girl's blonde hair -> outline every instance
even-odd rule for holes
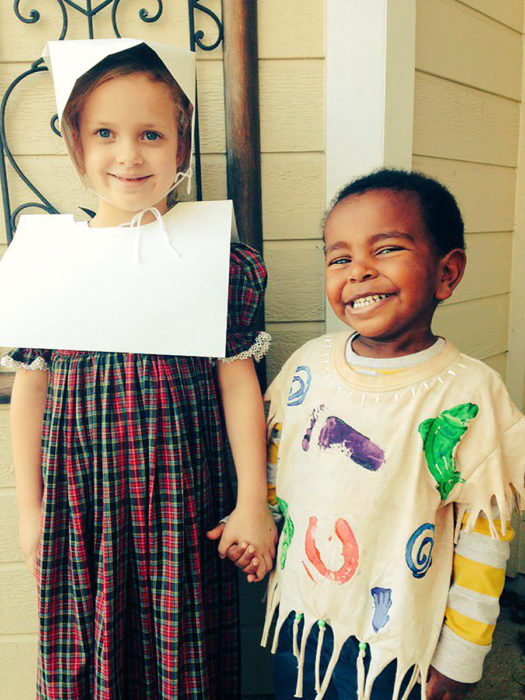
[[[190,165],[191,155],[191,133],[193,106],[175,79],[154,51],[143,43],[128,49],[108,56],[88,71],[77,80],[63,112],[61,127],[62,133],[78,171],[83,174],[83,164],[78,150],[81,114],[87,99],[91,92],[103,83],[112,79],[138,73],[148,76],[151,80],[165,84],[170,90],[176,110],[178,144],[177,151],[178,171],[187,171]]]

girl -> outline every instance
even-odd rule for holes
[[[231,244],[227,344],[228,362],[211,363],[207,358],[62,350],[15,349],[2,362],[17,370],[12,399],[12,435],[20,518],[20,541],[24,557],[38,584],[40,632],[37,697],[42,698],[158,699],[238,697],[238,636],[235,570],[217,556],[213,540],[221,536],[219,551],[222,558],[232,544],[242,566],[243,541],[249,541],[257,552],[261,577],[271,565],[276,533],[266,504],[264,412],[252,361],[264,355],[268,341],[253,325],[265,288],[265,270],[259,255],[245,244]],[[78,172],[98,196],[98,208],[91,227],[112,227],[128,223],[136,213],[154,206],[162,216],[168,209],[167,194],[181,177],[190,174],[192,104],[156,52],[142,43],[122,51],[121,39],[107,42],[109,55],[77,80],[61,117],[61,129]],[[205,534],[231,511],[225,428],[228,434],[238,478],[237,504],[226,523]],[[80,55],[88,42],[78,42]],[[145,223],[156,213],[146,211]]]

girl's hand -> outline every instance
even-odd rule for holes
[[[477,683],[463,683],[452,679],[439,672],[438,670],[431,666],[429,670],[429,676],[427,681],[426,694],[427,700],[463,700],[472,690]]]
[[[238,505],[230,515],[226,524],[221,524],[206,534],[211,539],[220,539],[218,550],[221,558],[229,558],[238,566],[248,573],[248,580],[262,580],[272,567],[277,539],[277,534],[275,523],[265,502],[258,506],[250,508],[244,505]]]
[[[40,528],[40,521],[41,513],[40,508],[35,507],[30,510],[26,510],[20,515],[19,522],[19,543],[25,562],[29,569],[32,576],[36,577],[36,569],[37,551],[39,546],[41,533]]]

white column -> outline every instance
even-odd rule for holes
[[[410,168],[412,160],[413,112],[415,65],[415,0],[327,0],[326,153],[326,201],[327,207],[340,188],[354,178],[384,165],[395,167]],[[326,330],[333,331],[343,327],[327,305]]]

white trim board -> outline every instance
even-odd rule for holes
[[[412,160],[414,88],[415,72],[415,31],[416,15],[415,0],[396,2],[385,0],[327,0],[326,115],[326,202],[327,206],[341,187],[352,179],[384,165],[395,167],[410,168]],[[327,304],[326,329],[329,332],[343,328]]]

